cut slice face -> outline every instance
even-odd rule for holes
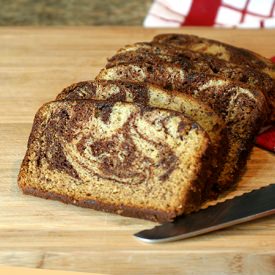
[[[32,131],[29,140],[28,149],[22,164],[18,180],[20,186],[25,193],[47,198],[55,199],[81,206],[136,217],[159,221],[168,221],[178,215],[192,211],[201,205],[205,184],[211,150],[209,138],[205,131],[201,127],[191,120],[177,112],[141,106],[134,104],[117,102],[111,103],[88,100],[64,100],[49,103],[42,106],[36,115]]]

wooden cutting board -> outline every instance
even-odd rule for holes
[[[35,112],[42,104],[53,99],[62,88],[74,82],[93,78],[105,63],[106,57],[111,55],[120,47],[131,42],[149,40],[158,33],[172,31],[159,29],[92,27],[79,28],[0,28],[1,49],[0,62],[0,131],[1,135],[0,146],[0,264],[55,269],[117,274],[271,274],[275,274],[275,221],[274,216],[251,222],[202,236],[178,242],[154,245],[141,243],[132,237],[133,233],[154,226],[152,222],[118,216],[94,211],[43,199],[23,195],[17,186],[17,176],[20,163],[23,157]],[[215,30],[204,28],[196,29],[187,28],[180,30],[171,30],[177,32],[192,33],[224,41],[259,52],[267,57],[275,55],[275,30]],[[275,182],[275,155],[254,147],[245,173],[236,190],[228,196],[232,196]]]

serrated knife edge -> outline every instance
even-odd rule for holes
[[[151,243],[160,243],[173,241],[182,240],[200,235],[201,235],[225,228],[235,225],[250,221],[264,217],[274,214],[275,214],[275,210],[270,210],[272,211],[267,211],[262,213],[247,217],[240,219],[238,219],[238,222],[233,221],[221,224],[216,226],[210,227],[200,230],[185,234],[184,236],[180,236],[172,237],[161,240],[154,240],[143,238],[138,236],[138,233],[134,235],[137,239],[144,241],[142,242]]]
[[[138,239],[148,243],[157,243],[180,240],[211,232],[231,226],[274,214],[275,214],[275,184],[270,184],[270,185],[261,187],[225,200],[214,205],[210,205],[210,206],[192,214],[178,218],[176,222],[159,225],[151,229],[138,232],[134,236]],[[202,227],[202,228],[188,232],[178,233],[178,229],[175,233],[179,235],[172,236],[168,236],[169,234],[165,238],[161,236],[166,229],[172,231],[178,228],[184,227],[184,220],[192,220],[193,217],[205,215],[206,218],[209,218],[208,214],[215,210],[215,207],[221,216],[213,219],[214,226],[209,225],[204,227],[202,226],[203,222],[194,223],[194,227]],[[251,207],[244,205],[244,212],[240,211],[240,217],[235,217],[237,212],[233,212],[236,207],[242,206],[242,202],[245,204],[251,199],[256,199],[256,205],[258,202],[258,209],[253,204]],[[226,220],[226,218],[231,220],[224,222],[218,223],[219,220]],[[269,201],[263,200],[263,196],[264,194]],[[186,225],[187,231],[191,229]],[[228,211],[224,206],[228,206]],[[155,232],[156,238],[154,235]]]

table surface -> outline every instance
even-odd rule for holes
[[[38,108],[44,103],[51,100],[66,86],[78,81],[92,79],[106,62],[106,58],[114,53],[120,47],[131,42],[150,40],[154,35],[164,32],[180,32],[191,33],[217,39],[256,51],[267,57],[275,55],[275,30],[229,30],[198,28],[187,28],[179,30],[158,29],[94,27],[70,28],[61,27],[55,28],[0,28],[1,53],[0,58],[0,134],[0,251],[0,264],[8,265],[115,274],[274,274],[275,266],[275,216],[265,218],[183,241],[155,245],[141,243],[132,237],[133,233],[156,225],[151,222],[108,214],[29,196],[23,195],[17,186],[17,174],[24,154],[34,115]],[[275,155],[254,147],[245,173],[236,190],[227,196],[232,196],[275,182]]]

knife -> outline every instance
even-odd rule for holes
[[[234,225],[253,220],[270,215],[275,214],[275,184],[271,184],[261,188],[225,201],[188,215],[183,215],[176,218],[173,222],[165,223],[148,230],[143,230],[133,235],[140,240],[149,243],[157,243],[180,240],[192,237],[225,228]]]

